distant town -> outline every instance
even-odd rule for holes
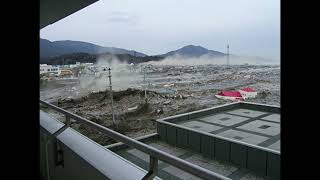
[[[73,78],[79,76],[80,69],[93,65],[93,63],[83,63],[77,62],[76,64],[62,65],[56,65],[40,64],[40,77],[44,79],[50,80],[53,78],[59,77],[62,78]]]

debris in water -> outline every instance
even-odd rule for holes
[[[166,87],[170,87],[175,85],[173,84],[166,84],[162,86]]]
[[[128,111],[130,111],[135,110],[139,107],[137,106],[129,108],[128,107]]]
[[[169,100],[167,101],[166,101],[162,104],[167,105],[171,103],[171,101]]]

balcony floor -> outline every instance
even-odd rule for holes
[[[220,161],[206,157],[198,153],[185,149],[175,147],[161,141],[153,140],[145,143],[152,146],[158,149],[166,152],[183,159],[187,161],[212,171],[228,177],[232,179],[237,179],[241,180],[248,179],[260,179],[262,180],[267,178],[253,174],[249,170],[241,168],[232,164]],[[165,179],[173,180],[182,179],[201,179],[190,174],[159,160],[158,166],[159,170],[158,173],[158,177]],[[116,153],[144,169],[148,171],[149,163],[149,156],[146,154],[136,149],[129,148],[116,151]]]

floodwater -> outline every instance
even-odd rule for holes
[[[250,87],[259,93],[257,97],[246,101],[280,106],[280,66],[252,65],[234,65],[230,66],[216,65],[180,66],[158,65],[142,64],[123,72],[112,72],[112,87],[114,91],[114,110],[117,122],[119,122],[122,128],[120,132],[131,137],[136,137],[155,132],[155,125],[154,120],[174,115],[201,109],[223,104],[230,103],[231,101],[218,99],[214,95],[223,90],[236,90],[246,87]],[[55,80],[50,82],[40,90],[40,95],[41,99],[54,103],[67,110],[87,118],[107,127],[112,128],[112,120],[108,73],[97,76],[83,76],[76,80],[75,79]],[[96,136],[92,136],[93,132],[85,129],[87,135],[97,142],[104,145],[110,143],[96,133]]]

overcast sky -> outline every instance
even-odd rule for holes
[[[101,0],[55,23],[44,28],[40,32],[40,37],[51,41],[62,40],[75,40],[88,42],[103,46],[131,49],[150,55],[162,54],[189,44],[199,45],[209,49],[225,52],[228,43],[230,46],[230,53],[240,55],[258,56],[267,58],[280,59],[280,0]]]

